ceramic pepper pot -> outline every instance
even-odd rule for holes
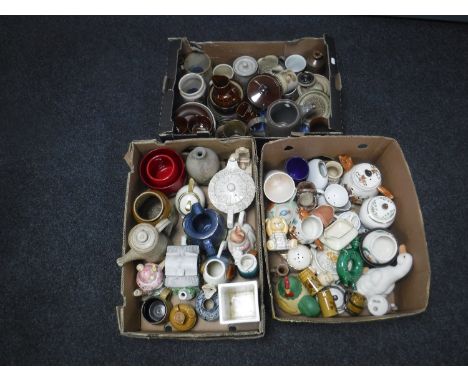
[[[224,114],[230,114],[234,113],[237,107],[241,102],[243,98],[243,92],[242,87],[227,77],[226,76],[214,75],[212,79],[213,86],[210,92],[210,99],[212,103],[218,111]]]
[[[379,192],[391,199],[393,199],[391,192],[382,186],[382,176],[380,170],[375,165],[368,163],[362,163],[355,165],[350,157],[345,155],[340,155],[339,158],[345,172],[342,178],[341,183],[347,190],[353,203],[358,204],[362,204],[365,199],[377,196]]]
[[[305,287],[297,277],[293,276],[286,276],[281,278],[280,278],[275,287],[274,296],[278,307],[285,312],[292,315],[304,315],[310,317],[317,317],[320,313],[320,308],[316,299],[310,295]]]
[[[204,147],[195,147],[189,154],[186,160],[186,168],[189,175],[197,184],[202,185],[207,185],[213,176],[219,171],[220,167],[220,163],[219,158],[215,151],[211,149]]]
[[[226,224],[223,217],[215,211],[211,209],[202,207],[200,203],[196,203],[192,205],[191,212],[185,216],[183,223],[183,228],[186,235],[188,243],[194,245],[198,245],[206,251],[207,256],[214,256],[218,253],[216,249],[226,237]]]
[[[126,263],[131,261],[140,260],[156,263],[161,262],[164,258],[169,239],[162,232],[170,223],[169,219],[165,219],[154,226],[147,223],[141,223],[132,228],[128,236],[128,243],[131,249],[123,256],[117,259],[117,264],[121,267]]]
[[[164,276],[163,272],[164,266],[164,262],[159,265],[154,263],[138,264],[136,268],[137,272],[136,278],[136,282],[139,288],[135,290],[133,294],[137,297],[145,294],[149,294],[153,291],[159,289],[163,286],[164,280]]]

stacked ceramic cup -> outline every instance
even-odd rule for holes
[[[285,161],[283,168],[270,169],[264,176],[263,191],[268,203],[266,212],[265,229],[267,236],[268,261],[274,284],[275,306],[284,313],[312,317],[334,317],[342,315],[384,315],[396,309],[392,304],[391,293],[396,282],[410,271],[412,264],[412,257],[403,245],[399,245],[395,234],[389,230],[396,217],[397,209],[393,196],[382,184],[382,176],[378,167],[370,163],[354,164],[350,157],[343,155],[336,158],[303,158],[299,156],[292,156]]]
[[[216,62],[204,52],[198,50],[187,54],[184,58],[181,75],[178,81],[179,105],[173,114],[174,132],[178,134],[195,135],[214,135],[221,138],[250,135],[273,137],[284,137],[295,133],[324,132],[329,129],[329,118],[331,114],[330,97],[330,85],[327,76],[326,51],[317,49],[303,55],[294,53],[284,57],[272,54],[256,58],[245,55],[237,57],[231,62]]]

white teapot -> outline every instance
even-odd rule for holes
[[[345,172],[342,178],[341,183],[347,190],[350,196],[351,201],[356,204],[361,204],[365,199],[376,196],[379,192],[391,199],[393,199],[392,193],[382,186],[382,176],[380,170],[375,165],[368,163],[362,163],[355,165],[350,157],[346,155],[340,155],[339,158]]]

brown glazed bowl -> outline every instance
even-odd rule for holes
[[[197,102],[189,102],[182,105],[175,111],[174,118],[174,129],[177,134],[194,134],[198,132],[207,132],[213,135],[216,129],[216,122],[213,114],[207,106]]]

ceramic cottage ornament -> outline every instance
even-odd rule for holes
[[[165,286],[172,289],[178,296],[180,300],[189,300],[193,298],[198,290],[199,283],[198,268],[199,247],[196,245],[182,245],[178,246],[168,246],[165,261]]]
[[[255,184],[252,177],[239,167],[235,154],[232,154],[229,159],[225,168],[214,175],[209,184],[208,189],[208,195],[211,202],[218,210],[227,214],[227,228],[233,228],[233,224],[234,214],[245,210],[252,202],[255,196]]]
[[[293,239],[289,240],[287,237],[288,230],[288,226],[284,218],[278,217],[273,217],[265,220],[266,228],[266,232],[268,236],[267,247],[268,251],[282,251],[297,247],[297,240]]]
[[[136,282],[139,288],[134,291],[133,293],[135,297],[141,296],[144,294],[150,294],[154,291],[161,288],[163,286],[164,278],[163,270],[164,268],[164,261],[159,265],[154,263],[138,264],[136,268],[137,269]]]
[[[412,254],[406,253],[406,245],[400,245],[400,252],[397,258],[397,264],[394,266],[389,266],[371,269],[358,280],[356,284],[357,291],[368,299],[375,295],[382,295],[386,296],[392,292],[396,282],[405,276],[411,269],[413,262]]]

